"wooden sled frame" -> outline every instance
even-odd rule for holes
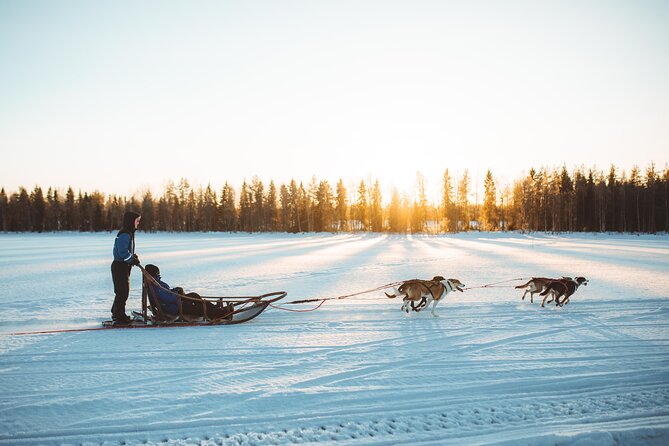
[[[287,292],[283,291],[268,293],[257,296],[212,297],[204,296],[197,298],[177,293],[161,286],[144,268],[140,266],[143,278],[142,285],[142,309],[139,322],[149,325],[224,325],[237,324],[249,321],[261,314],[269,305],[286,297]],[[177,303],[179,314],[175,316],[165,314],[160,305],[153,287],[158,287],[165,291],[177,296]],[[202,304],[203,317],[198,318],[184,314],[182,300],[194,301]],[[231,310],[224,317],[214,318],[208,317],[206,301],[221,307],[225,306]]]

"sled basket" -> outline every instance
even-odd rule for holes
[[[203,296],[194,297],[190,295],[181,294],[163,287],[140,265],[142,273],[142,312],[138,315],[141,323],[156,325],[222,325],[237,324],[249,321],[260,315],[269,305],[286,297],[287,293],[283,291],[269,293],[256,296],[219,296],[215,297]],[[177,299],[178,315],[166,314],[161,306],[154,287],[160,288],[165,292],[175,295]],[[184,308],[188,306],[198,306],[201,310],[202,315],[196,316],[190,315]],[[215,306],[217,315],[212,314]]]

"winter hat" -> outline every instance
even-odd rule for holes
[[[155,265],[151,264],[147,264],[145,267],[145,269],[151,276],[160,278],[160,272],[159,268]]]

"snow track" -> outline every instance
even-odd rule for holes
[[[441,237],[154,235],[138,235],[138,251],[144,247],[173,285],[186,283],[169,279],[184,274],[167,249],[185,239],[208,277],[187,287],[198,290],[214,281],[243,283],[249,279],[253,291],[288,289],[289,299],[345,294],[401,279],[439,274],[459,278],[469,286],[546,272],[600,277],[578,291],[570,304],[560,309],[520,301],[521,291],[510,288],[472,290],[451,296],[438,307],[438,319],[423,313],[408,317],[399,311],[400,302],[377,295],[326,304],[320,311],[299,314],[270,310],[250,323],[237,326],[100,331],[33,336],[0,335],[0,444],[151,444],[258,445],[308,444],[379,445],[408,444],[669,444],[669,329],[668,272],[669,237],[532,237],[503,235]],[[110,303],[106,276],[89,307],[71,290],[56,295],[64,304],[39,308],[37,317],[23,324],[3,322],[0,332],[91,326]],[[20,243],[0,252],[3,281],[11,277],[8,254],[22,271]],[[0,300],[1,315],[16,302],[25,307],[41,296],[13,294]],[[665,271],[655,282],[639,284],[631,271]],[[28,242],[75,245],[70,238],[27,237]],[[41,289],[60,283],[60,276],[47,274]],[[18,278],[7,287],[15,293],[24,288]],[[637,262],[622,261],[617,255],[634,256],[638,250]],[[586,252],[596,243],[597,255],[590,259]],[[620,293],[620,288],[637,289],[636,295]],[[34,249],[25,263],[38,262]],[[96,265],[81,274],[97,275]],[[234,253],[229,265],[220,258]],[[217,253],[210,263],[204,252]],[[530,257],[537,260],[529,272]],[[579,252],[576,266],[571,254]],[[236,261],[248,267],[235,269]]]

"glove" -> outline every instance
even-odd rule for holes
[[[130,261],[131,266],[136,266],[140,265],[140,261],[139,257],[135,254],[134,253],[134,257],[131,262]]]

